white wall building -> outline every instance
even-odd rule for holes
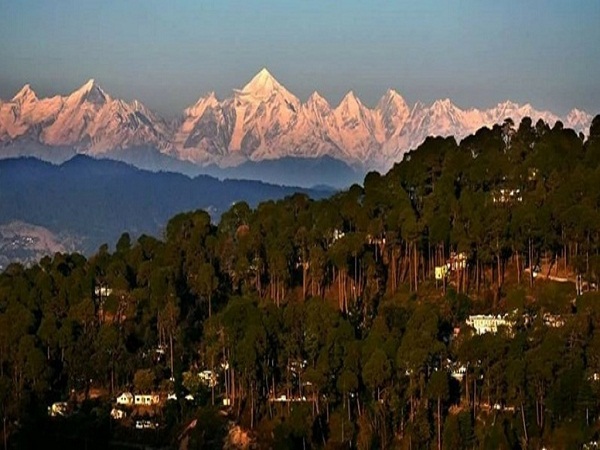
[[[508,320],[508,314],[502,315],[470,315],[466,321],[467,325],[474,328],[477,334],[481,335],[487,333],[496,333],[499,327],[504,326],[510,329],[512,328],[512,322]]]
[[[124,392],[118,396],[115,402],[119,405],[129,406],[134,404],[134,396],[129,392]]]
[[[134,397],[134,404],[137,405],[143,405],[147,406],[156,405],[160,403],[160,400],[159,395],[155,394],[136,394]]]

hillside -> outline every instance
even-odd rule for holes
[[[262,201],[282,198],[295,192],[303,192],[320,199],[331,192],[279,186],[255,181],[219,180],[212,177],[201,175],[191,178],[180,174],[144,171],[120,162],[105,160],[96,160],[86,156],[77,156],[59,166],[31,158],[0,160],[0,215],[3,224],[20,221],[46,228],[57,234],[64,234],[79,242],[78,250],[87,253],[96,250],[101,243],[114,243],[121,233],[128,230],[134,237],[145,233],[159,237],[168,219],[176,213],[188,210],[207,209],[215,222],[233,203],[243,201],[253,206]]]

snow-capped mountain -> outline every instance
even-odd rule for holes
[[[90,80],[68,96],[58,96],[40,100],[29,85],[25,85],[13,99],[0,105],[0,139],[14,141],[27,137],[34,138],[41,143],[50,146],[71,146],[79,152],[96,155],[118,149],[147,145],[166,151],[171,147],[168,124],[137,101],[127,103],[121,100],[112,98],[99,87],[94,80]]]
[[[568,114],[565,119],[564,124],[567,127],[586,134],[589,130],[590,125],[593,119],[592,115],[578,109],[574,108]]]
[[[509,117],[518,125],[523,117],[529,116],[534,122],[541,118],[552,126],[557,120],[578,131],[587,132],[592,119],[591,114],[574,109],[563,119],[549,111],[538,111],[528,104],[522,105],[507,101],[486,110],[459,108],[448,99],[438,100],[429,105],[417,103],[411,107],[395,90],[388,90],[373,109],[366,107],[353,92],[349,92],[337,106],[333,107],[315,91],[304,103],[285,88],[266,69],[262,69],[242,89],[234,90],[231,97],[220,100],[211,92],[186,109],[179,120],[170,124],[136,101],[129,103],[111,97],[91,79],[70,95],[39,99],[30,86],[26,84],[11,100],[0,103],[0,154],[15,154],[7,150],[32,145],[55,148],[71,148],[76,152],[97,155],[140,146],[153,147],[168,155],[200,165],[216,164],[222,167],[237,165],[245,161],[258,161],[292,157],[316,158],[330,156],[362,169],[386,170],[408,150],[416,147],[428,136],[455,136],[458,140],[484,126],[491,126]]]

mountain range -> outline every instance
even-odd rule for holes
[[[325,189],[307,189],[281,186],[248,180],[220,180],[204,175],[191,178],[182,174],[162,172],[158,173],[142,170],[122,162],[91,158],[85,155],[78,155],[63,163],[57,165],[31,158],[13,158],[0,160],[0,267],[11,261],[35,261],[45,254],[62,249],[76,250],[89,254],[97,250],[102,243],[114,243],[125,230],[135,237],[145,234],[159,236],[170,218],[179,212],[200,209],[208,211],[214,221],[218,221],[222,213],[229,209],[233,203],[245,201],[252,207],[263,201],[280,199],[298,192],[316,199],[330,196],[333,191]]]
[[[417,147],[428,136],[453,136],[460,139],[484,126],[490,126],[510,118],[517,124],[525,116],[552,124],[559,120],[576,131],[587,132],[593,116],[575,108],[565,117],[508,101],[489,109],[460,109],[448,99],[438,100],[428,105],[419,102],[411,106],[394,90],[388,90],[373,109],[365,106],[353,92],[349,92],[336,107],[315,91],[305,103],[301,101],[276,80],[265,68],[241,89],[236,89],[229,98],[219,100],[213,92],[203,96],[176,120],[165,120],[138,101],[128,102],[111,97],[92,79],[69,95],[40,99],[29,85],[25,85],[10,101],[0,101],[0,158],[34,155],[50,161],[63,161],[80,152],[95,157],[124,159],[139,166],[141,161],[148,163],[147,151],[158,152],[162,159],[154,157],[155,170],[163,164],[185,173],[186,169],[211,167],[224,169],[244,164],[284,158],[319,158],[328,157],[344,162],[360,172],[373,169],[385,171],[407,151]]]

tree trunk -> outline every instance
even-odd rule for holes
[[[533,255],[531,238],[529,238],[528,241],[529,264],[530,274],[530,287],[533,287],[533,276],[534,271],[533,262]]]
[[[521,411],[522,421],[524,432],[524,436],[525,442],[527,445],[528,440],[528,436],[526,422],[524,412],[524,407],[522,401],[521,404]]]
[[[171,377],[174,377],[174,367],[173,348],[173,338],[172,331],[169,336],[170,342],[170,361]]]
[[[438,449],[439,450],[441,450],[441,400],[440,396],[438,396],[437,401],[437,416],[438,421],[437,426]]]

